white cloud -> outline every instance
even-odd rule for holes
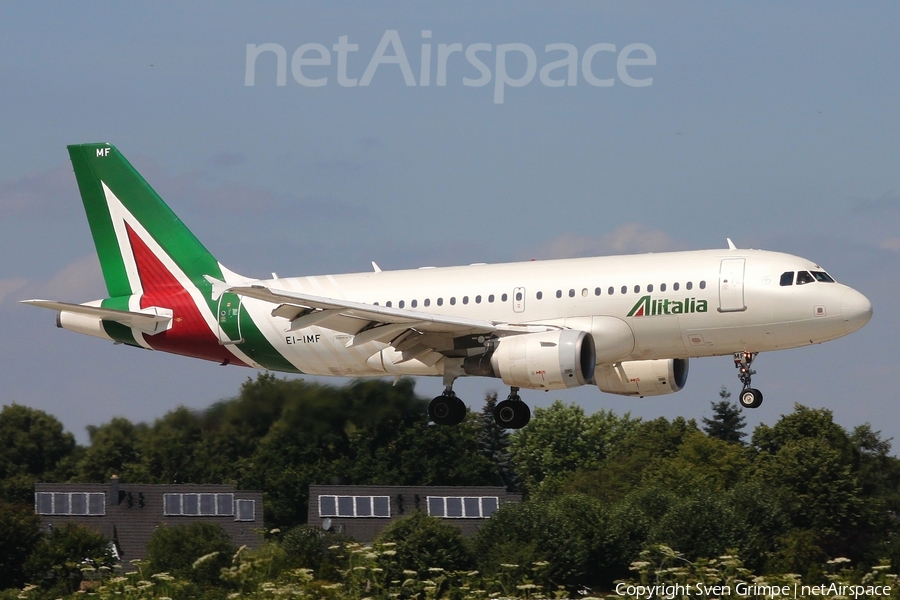
[[[0,280],[0,303],[2,303],[5,297],[19,290],[27,285],[28,280],[23,278],[14,278],[12,279]]]
[[[71,263],[45,281],[30,281],[24,278],[0,280],[0,303],[9,295],[11,302],[23,299],[37,298],[75,302],[81,302],[106,297],[106,290],[98,258],[92,254]]]
[[[545,258],[566,258],[620,254],[669,251],[683,249],[686,245],[670,236],[664,231],[652,229],[641,223],[628,223],[620,226],[611,232],[598,238],[589,237],[573,234],[566,234],[549,241],[536,249],[536,257]]]

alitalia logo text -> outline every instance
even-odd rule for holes
[[[684,300],[660,299],[654,299],[649,295],[645,295],[639,299],[627,315],[629,317],[635,317],[665,315],[692,313],[704,313],[708,311],[708,304],[706,300],[699,300],[693,297],[684,298]]]

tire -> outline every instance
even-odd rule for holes
[[[496,424],[504,428],[515,429],[519,429],[525,426],[530,420],[531,412],[527,404],[519,400],[515,400],[507,399],[497,404],[493,413]]]
[[[749,388],[742,391],[739,398],[740,403],[744,408],[753,409],[757,408],[763,403],[763,395],[758,389]]]
[[[438,425],[457,425],[465,419],[466,413],[466,406],[460,399],[455,396],[443,395],[434,398],[429,405],[428,410],[429,417],[431,421]]]

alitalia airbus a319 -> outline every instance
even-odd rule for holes
[[[752,362],[759,352],[799,347],[839,338],[863,327],[872,317],[872,305],[862,293],[836,282],[822,267],[804,258],[768,251],[738,249],[728,240],[728,249],[383,271],[373,263],[373,272],[289,278],[251,279],[230,271],[213,257],[114,146],[107,144],[81,144],[68,149],[110,297],[82,304],[33,299],[22,302],[56,310],[58,327],[129,345],[235,365],[295,373],[356,377],[403,375],[442,377],[446,390],[429,404],[429,415],[436,424],[459,424],[467,411],[451,387],[457,378],[467,376],[496,377],[511,387],[508,399],[498,403],[493,417],[502,427],[519,428],[529,423],[530,411],[517,392],[521,389],[554,390],[594,384],[604,392],[632,396],[652,396],[680,391],[686,383],[689,358],[732,354],[743,386],[739,399],[744,408],[759,407],[763,395],[751,386]]]

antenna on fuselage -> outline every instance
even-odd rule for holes
[[[729,250],[735,250],[737,249],[735,245],[730,238],[726,238]]]

